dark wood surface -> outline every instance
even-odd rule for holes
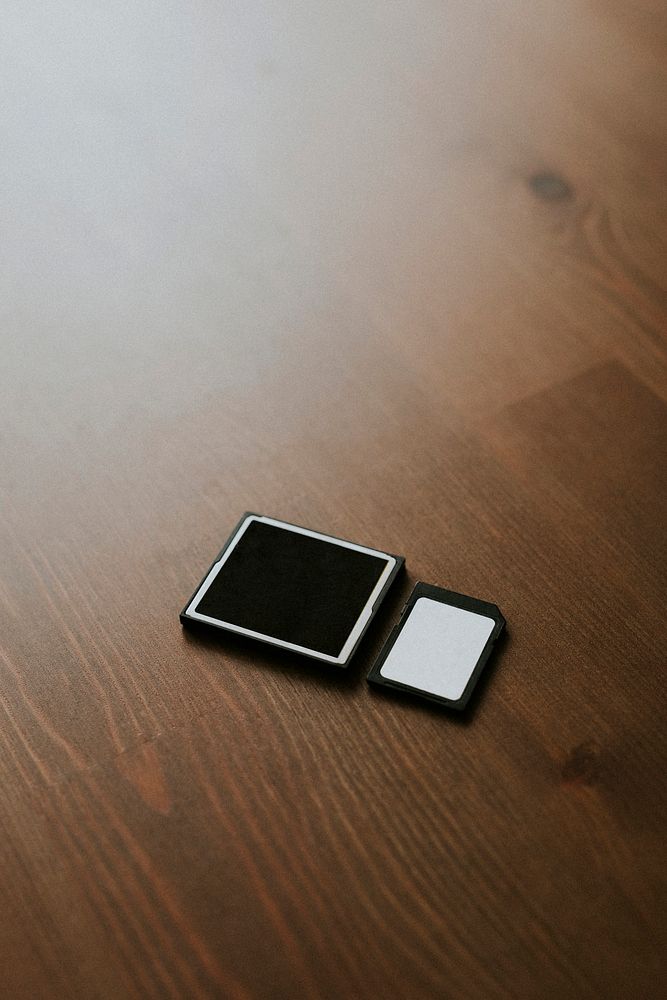
[[[663,995],[665,930],[665,560],[667,405],[667,19],[662,0],[506,0],[189,3],[184,0],[49,4],[25,0],[2,5],[1,330],[0,993],[3,998],[389,998],[640,1000]],[[248,508],[406,555],[408,568],[347,675],[257,649],[183,635],[177,613],[236,520]],[[462,718],[366,688],[365,673],[417,578],[497,602],[510,630],[469,714]]]

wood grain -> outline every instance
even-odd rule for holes
[[[0,200],[2,219],[0,599],[0,996],[10,998],[201,998],[653,1000],[664,985],[667,700],[664,692],[667,492],[667,22],[663,3],[610,0],[315,3],[10,2],[3,5]],[[181,633],[177,612],[239,516],[249,508],[406,555],[408,568],[345,676],[232,640],[222,643]],[[469,713],[462,718],[366,688],[366,671],[417,578],[499,603],[510,630]]]

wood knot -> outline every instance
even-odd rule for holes
[[[589,785],[594,783],[600,772],[600,749],[596,742],[591,740],[582,743],[573,748],[568,754],[561,768],[561,777],[564,783]]]
[[[547,172],[540,172],[530,177],[528,182],[533,193],[543,200],[548,201],[561,201],[566,200],[572,197],[573,192],[571,187],[565,179],[555,173]]]

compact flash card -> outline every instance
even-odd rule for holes
[[[422,583],[417,583],[403,610],[400,620],[391,633],[368,675],[369,683],[409,692],[458,710],[465,707],[496,640],[505,626],[505,620],[496,605]]]
[[[183,625],[202,624],[250,637],[331,664],[346,667],[385,595],[404,562],[403,558],[257,514],[247,513],[240,521],[179,617]]]

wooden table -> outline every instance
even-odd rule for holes
[[[242,3],[174,0],[47,4],[7,0],[2,12],[2,369],[0,757],[0,993],[3,998],[382,998],[641,1000],[660,996],[665,938],[665,560],[667,405],[667,18],[662,0],[449,0]],[[247,508],[406,555],[408,570],[346,675],[252,648],[183,635],[177,613],[233,525]],[[368,690],[365,674],[415,579],[499,603],[510,632],[468,716]]]

